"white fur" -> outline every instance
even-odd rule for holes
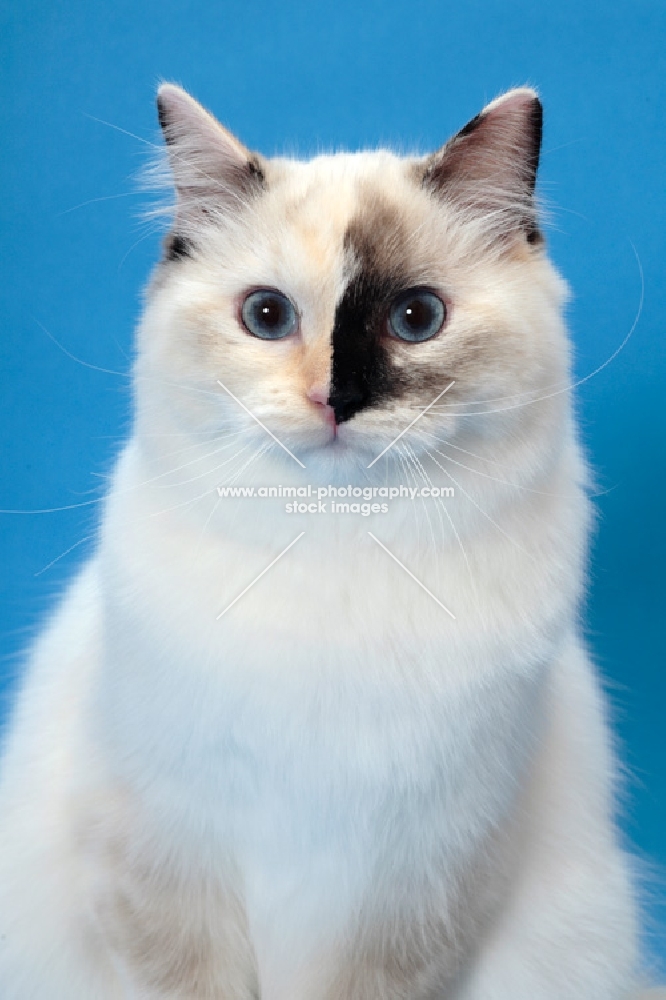
[[[94,1000],[203,997],[273,1000],[333,1000],[332,984],[360,932],[388,940],[416,927],[426,942],[434,903],[454,943],[410,995],[415,1000],[628,1000],[638,987],[637,924],[629,864],[613,827],[615,770],[602,694],[579,639],[577,611],[584,584],[588,508],[585,471],[570,414],[567,341],[560,316],[564,287],[541,252],[517,261],[474,250],[478,232],[406,182],[404,161],[379,153],[272,164],[273,193],[246,215],[201,229],[202,258],[177,264],[154,283],[139,334],[136,429],[119,460],[104,511],[97,554],[72,586],[36,644],[7,744],[0,798],[0,994],[4,1000]],[[366,472],[365,466],[419,411],[363,412],[342,427],[335,449],[302,390],[325,375],[325,345],[346,276],[341,237],[369,185],[398,200],[423,240],[422,256],[441,261],[454,303],[448,351],[491,322],[511,340],[504,366],[492,364],[452,403],[431,410],[405,439],[425,466],[435,433],[458,446],[426,467],[434,484],[460,486],[446,508],[394,501],[389,516],[339,518],[286,514],[278,503],[219,500],[214,488],[235,476],[242,485],[406,482],[398,448]],[[129,856],[141,890],[175,949],[207,927],[220,952],[199,991],[150,990],[129,958],[113,903]],[[253,341],[237,327],[230,304],[244,287],[266,284],[284,289],[300,306],[304,341],[297,365],[287,344]],[[215,384],[218,377],[305,462],[303,471]],[[483,880],[483,914],[464,888],[506,831],[507,843]],[[369,537],[369,529],[456,615],[454,621]],[[218,621],[216,616],[303,530],[305,536]],[[220,467],[237,449],[215,453],[219,433],[237,435],[242,454]],[[224,899],[238,898],[247,920],[240,931],[226,913]],[[398,1000],[387,991],[352,993],[357,1000]],[[240,471],[264,443],[271,448]]]

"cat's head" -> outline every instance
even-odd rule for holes
[[[565,381],[569,354],[559,314],[565,288],[546,258],[533,194],[541,139],[542,105],[532,89],[516,89],[495,100],[433,155],[402,157],[384,151],[319,156],[308,162],[266,158],[251,153],[183,90],[167,83],[159,89],[158,105],[176,197],[172,227],[151,289],[140,339],[139,373],[153,381],[149,409],[172,408],[191,433],[227,428],[266,439],[258,420],[303,459],[343,460],[351,454],[366,463],[427,409],[408,434],[416,452],[438,438],[451,439],[463,429],[488,437],[516,433],[516,425],[531,421],[536,408],[523,404]]]

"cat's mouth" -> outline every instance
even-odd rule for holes
[[[340,425],[338,424],[334,413],[331,407],[327,407],[328,412],[324,414],[325,425],[331,436],[331,440],[335,440],[339,435],[339,429]]]
[[[317,422],[317,426],[309,442],[311,448],[321,453],[331,454],[338,452],[347,452],[351,447],[354,451],[359,444],[358,435],[347,423],[338,424],[336,420],[326,416],[324,420]]]

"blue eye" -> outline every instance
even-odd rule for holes
[[[441,329],[446,319],[447,313],[446,305],[439,297],[429,290],[416,288],[401,294],[391,306],[388,320],[391,333],[396,337],[404,341],[416,343],[426,341],[434,337]]]
[[[260,289],[249,294],[244,301],[241,308],[241,317],[244,325],[249,332],[260,339],[271,340],[283,339],[297,330],[298,322],[296,310],[290,299],[278,291],[270,289]]]

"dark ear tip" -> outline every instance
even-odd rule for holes
[[[156,104],[158,117],[160,125],[164,130],[173,125],[174,118],[178,118],[178,110],[191,101],[182,89],[175,84],[165,81],[160,84],[157,90],[156,97]]]
[[[168,125],[168,120],[166,102],[158,91],[156,98],[156,103],[158,118],[160,126],[165,131]]]
[[[532,104],[532,112],[533,120],[535,123],[538,122],[540,126],[543,121],[543,106],[542,102],[539,97],[535,95]]]
[[[531,164],[532,176],[532,189],[534,189],[540,156],[543,132],[543,106],[538,96],[535,95],[531,108],[532,146],[532,160]]]

